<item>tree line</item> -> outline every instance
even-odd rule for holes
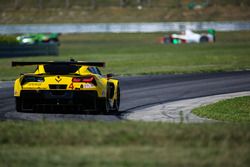
[[[146,5],[149,6],[151,5],[151,0],[116,0],[118,6],[119,5],[121,7],[125,7],[129,5],[131,3],[136,4],[142,6]],[[34,0],[36,5],[35,6],[40,9],[42,9],[44,6],[46,2],[43,0]],[[72,2],[72,0],[62,0],[61,3],[63,3],[65,8],[69,8],[71,6]],[[91,7],[93,8],[97,8],[99,3],[97,0],[88,0]],[[23,6],[23,1],[21,0],[14,0],[15,9],[16,8],[17,8],[21,6],[22,4]]]

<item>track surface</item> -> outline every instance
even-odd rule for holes
[[[61,114],[33,114],[19,113],[15,112],[13,92],[13,86],[9,83],[1,84],[3,88],[0,88],[0,120],[12,119],[17,120],[88,120],[102,120],[109,121],[122,119],[122,115],[131,111],[134,111],[138,109],[151,106],[157,104],[173,101],[219,94],[230,93],[242,91],[250,91],[250,71],[245,71],[241,72],[216,73],[204,74],[173,75],[138,76],[140,77],[124,77],[120,78],[121,92],[121,115],[83,115]]]

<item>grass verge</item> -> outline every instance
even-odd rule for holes
[[[130,34],[80,34],[62,35],[61,39],[60,56],[56,57],[51,56],[39,57],[6,58],[2,58],[0,62],[0,80],[11,80],[17,77],[20,73],[33,71],[36,67],[30,67],[12,68],[10,65],[12,60],[23,61],[38,61],[61,60],[68,60],[72,57],[78,60],[106,61],[107,67],[104,69],[104,73],[110,72],[122,75],[131,75],[173,73],[193,73],[208,72],[223,71],[244,70],[250,68],[250,31],[243,31],[241,32],[221,32],[217,34],[217,42],[213,44],[194,44],[172,45],[164,45],[157,43],[158,38],[164,35],[163,33],[154,33],[144,34],[140,33]]]
[[[217,103],[201,107],[193,110],[192,112],[197,115],[203,117],[211,118],[211,119],[227,121],[234,122],[245,122],[249,123],[250,121],[250,97],[248,96],[246,97],[238,97],[233,99],[225,100],[218,102]]]
[[[250,162],[249,156],[250,150],[250,139],[249,124],[190,124],[186,125],[182,124],[151,123],[135,122],[112,122],[110,123],[98,122],[18,122],[6,121],[0,123],[0,129],[1,133],[0,140],[0,163],[4,166],[103,166],[184,166],[197,166],[201,167],[210,166],[233,166],[248,166]]]
[[[0,45],[5,44],[18,44],[18,40],[17,42],[16,37],[15,35],[0,35]]]

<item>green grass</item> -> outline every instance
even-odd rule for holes
[[[203,117],[205,117],[217,120],[227,121],[234,122],[245,122],[250,123],[250,97],[240,97],[232,99],[226,100],[225,100],[218,102],[217,103],[201,107],[193,110],[192,112],[197,115]]]
[[[15,35],[0,35],[0,45],[3,44],[18,44],[18,40],[17,42],[16,37]]]
[[[250,162],[249,156],[250,150],[250,139],[249,124],[177,124],[155,123],[131,122],[112,122],[110,123],[100,122],[18,122],[6,121],[0,123],[0,164],[4,166],[101,166],[161,166],[171,166],[175,167],[188,166],[206,167],[211,166],[218,167],[225,166],[232,167],[236,166],[247,167]]]
[[[250,162],[249,156],[250,152],[250,137],[249,124],[229,124],[225,123],[205,124],[179,124],[132,122],[121,121],[117,122],[41,122],[5,121],[0,123],[0,166],[54,166],[116,166],[163,166],[184,167],[189,166],[196,167],[219,167],[223,166],[232,167],[238,166],[245,167],[249,166]],[[158,33],[154,34],[89,34],[63,35],[61,39],[62,43],[59,57],[48,57],[6,58],[0,60],[0,80],[14,79],[19,73],[32,70],[32,67],[11,68],[9,63],[13,60],[26,61],[68,60],[71,56],[79,60],[98,60],[108,62],[104,72],[112,72],[122,75],[155,74],[164,73],[180,73],[221,71],[250,69],[250,31],[243,32],[218,33],[218,42],[214,44],[162,45],[155,42],[162,34]]]
[[[34,67],[11,68],[11,61],[37,61],[60,60],[68,60],[72,57],[78,60],[104,61],[107,63],[107,67],[103,70],[104,73],[111,72],[120,75],[129,75],[179,73],[195,73],[206,72],[225,71],[244,70],[250,68],[250,31],[243,31],[241,32],[220,32],[217,36],[217,42],[213,44],[194,44],[172,45],[163,45],[158,43],[157,40],[164,34],[160,33],[139,34],[141,33],[131,34],[84,34],[62,35],[61,37],[60,56],[57,57],[49,56],[14,58],[2,58],[0,64],[0,80],[11,80],[17,77],[19,73],[32,71],[36,68]]]

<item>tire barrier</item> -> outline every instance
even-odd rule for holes
[[[30,45],[12,44],[0,44],[0,58],[13,57],[33,56],[55,56],[59,55],[59,48],[58,44],[36,44]]]

